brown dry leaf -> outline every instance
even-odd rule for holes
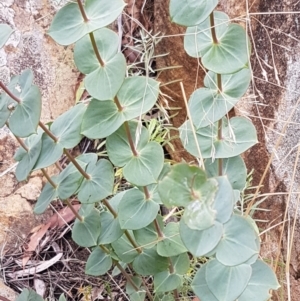
[[[50,221],[46,224],[42,225],[38,227],[36,227],[32,230],[31,231],[32,235],[31,235],[29,243],[27,244],[25,252],[24,252],[22,261],[23,267],[23,269],[31,257],[33,252],[35,251],[39,243],[44,236],[51,225]]]
[[[49,220],[49,221],[51,224],[50,228],[52,229],[56,227],[60,228],[72,221],[75,219],[75,216],[71,209],[68,207],[64,207],[64,208],[52,216]],[[81,205],[79,204],[75,204],[77,205],[72,205],[73,207],[76,211],[77,213],[79,210]]]
[[[32,235],[31,236],[29,242],[26,247],[22,259],[23,269],[31,257],[33,252],[35,251],[41,240],[45,235],[47,233],[48,229],[52,229],[56,227],[60,228],[66,224],[74,220],[75,216],[71,209],[68,207],[64,207],[63,209],[56,213],[52,216],[51,217],[46,224],[43,224],[36,227],[31,230]],[[78,213],[79,207],[80,209],[80,204],[73,205],[73,207]]]

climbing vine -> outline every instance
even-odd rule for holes
[[[50,124],[44,124],[40,121],[41,109],[41,95],[38,87],[33,84],[33,72],[27,69],[20,75],[13,77],[7,86],[0,82],[2,90],[0,101],[0,127],[7,125],[21,145],[15,155],[17,162],[16,176],[19,181],[25,181],[32,171],[41,169],[48,182],[44,187],[34,208],[36,214],[42,214],[53,200],[59,199],[72,209],[77,218],[72,229],[72,238],[78,245],[91,248],[92,252],[86,263],[86,273],[95,276],[104,275],[115,265],[127,280],[126,291],[131,300],[179,300],[184,276],[189,270],[195,257],[203,263],[193,278],[191,288],[201,301],[230,301],[269,300],[269,290],[279,288],[275,274],[259,256],[260,246],[259,233],[252,218],[240,209],[241,193],[245,189],[247,172],[241,154],[257,143],[256,131],[251,121],[242,117],[229,118],[228,113],[249,88],[251,72],[248,66],[251,47],[246,31],[239,25],[231,22],[225,13],[215,10],[218,0],[170,1],[170,16],[173,21],[187,28],[184,40],[184,49],[190,56],[198,58],[206,72],[204,87],[196,90],[188,100],[188,119],[179,129],[181,141],[187,151],[198,159],[199,167],[185,162],[174,164],[165,163],[163,147],[157,142],[152,140],[142,118],[155,104],[159,95],[159,82],[147,76],[128,76],[125,58],[118,48],[119,39],[117,34],[106,27],[121,14],[125,4],[122,0],[86,0],[84,4],[78,0],[61,8],[54,18],[48,33],[60,45],[69,45],[75,43],[74,60],[79,71],[85,74],[84,85],[90,96],[87,101],[80,102],[60,116]],[[99,159],[95,153],[85,153],[74,158],[69,151],[79,143],[84,136],[90,139],[106,139],[107,159]],[[128,190],[114,193],[115,168],[122,169],[123,178],[131,185]],[[57,175],[50,177],[46,169],[58,161],[64,153],[70,163]],[[11,27],[1,24],[0,29],[0,48],[4,45],[12,32]],[[178,212],[177,217],[168,223],[162,214],[163,206]],[[74,208],[71,199],[74,195],[82,205],[78,213]],[[25,290],[18,300],[27,300],[35,293]],[[152,276],[153,283],[147,287],[144,280],[145,276]]]

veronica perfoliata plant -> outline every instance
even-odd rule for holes
[[[228,113],[245,93],[250,83],[251,73],[248,65],[251,48],[247,34],[241,26],[230,22],[229,17],[223,12],[215,11],[218,1],[196,0],[190,1],[170,0],[170,13],[172,21],[187,27],[184,42],[184,49],[190,56],[200,59],[203,66],[207,71],[203,88],[198,89],[191,95],[188,105],[189,117],[179,129],[181,141],[186,150],[199,160],[199,166],[188,164],[184,162],[172,165],[165,163],[163,147],[152,139],[148,129],[142,121],[144,116],[155,104],[159,95],[159,82],[146,76],[128,76],[125,58],[119,50],[119,36],[106,27],[121,14],[125,4],[122,0],[78,0],[63,7],[55,16],[48,33],[58,44],[65,45],[74,44],[74,60],[79,71],[85,74],[84,85],[91,97],[86,102],[80,102],[46,126],[40,121],[41,109],[41,97],[38,87],[32,84],[34,74],[29,69],[12,78],[8,86],[1,83],[2,92],[0,100],[0,126],[7,125],[21,145],[14,158],[19,162],[15,175],[19,181],[26,180],[32,171],[41,169],[48,182],[44,187],[33,210],[38,214],[43,213],[52,201],[59,199],[72,209],[77,218],[72,229],[72,238],[78,245],[91,248],[92,252],[86,263],[86,274],[100,276],[107,273],[114,265],[127,279],[126,291],[130,300],[180,300],[184,277],[197,257],[206,263],[199,268],[192,281],[191,288],[201,301],[266,301],[270,297],[269,290],[278,288],[278,282],[272,270],[259,258],[260,240],[252,219],[239,209],[238,204],[246,184],[246,167],[240,155],[257,142],[256,130],[248,119],[241,117],[228,118]],[[90,139],[106,139],[107,159],[99,159],[95,153],[84,153],[75,158],[68,151],[77,145],[84,136]],[[58,161],[64,154],[71,162],[57,175],[50,177],[45,169]],[[115,168],[122,169],[123,178],[131,185],[128,190],[114,193]],[[4,45],[12,31],[7,25],[0,25],[0,46]],[[170,222],[162,214],[162,207],[178,210],[178,216]],[[74,209],[70,200],[74,195],[81,204],[79,212]],[[26,290],[20,300],[27,300],[35,294]],[[152,276],[152,283],[148,287],[143,277]]]

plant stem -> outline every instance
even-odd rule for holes
[[[157,220],[157,217],[154,221],[154,225],[158,236],[161,240],[162,239],[164,238],[164,235],[160,228],[160,226]]]
[[[124,233],[125,234],[127,238],[135,249],[139,254],[142,253],[142,249],[138,246],[128,231],[129,230],[125,230]],[[114,217],[115,218],[117,218],[118,214],[116,212],[105,198],[103,201],[104,204],[108,209]]]
[[[150,301],[154,300],[153,299],[153,298],[149,290],[148,289],[147,283],[145,281],[143,277],[141,277],[142,281],[144,285],[144,287],[146,291],[146,293]]]
[[[65,200],[65,201],[67,205],[71,210],[72,212],[78,220],[80,220],[81,223],[82,221],[83,223],[84,219],[75,209],[69,200]]]
[[[138,153],[135,147],[132,137],[130,130],[128,121],[124,122],[124,125],[126,133],[130,146],[131,149],[134,156],[137,157],[138,155]]]
[[[56,189],[57,187],[57,186],[53,181],[49,175],[43,167],[41,170],[43,174],[46,178],[52,187]]]
[[[88,22],[89,20],[86,15],[83,4],[82,4],[81,0],[77,0],[78,5],[82,16],[84,20],[84,22]]]
[[[22,139],[14,135],[14,136],[18,142],[26,152],[30,152],[29,151],[28,147],[27,147]],[[6,123],[7,127],[9,127],[7,121]]]
[[[138,246],[128,231],[129,230],[125,230],[125,232],[124,233],[131,244],[140,255],[142,252],[142,248],[141,250],[140,246]]]
[[[216,35],[215,25],[214,18],[214,14],[213,11],[210,15],[210,18],[211,32],[213,40],[214,45],[215,44],[218,44],[219,43]]]
[[[222,93],[223,89],[222,85],[222,81],[221,74],[217,74],[217,81],[218,93]],[[223,139],[222,130],[222,117],[218,122],[218,140],[222,140]],[[223,159],[221,158],[219,159],[218,160],[218,175],[221,176],[223,175]]]
[[[120,103],[116,95],[114,98],[114,101],[117,106],[119,112],[120,112],[124,109],[123,108]]]
[[[115,218],[117,218],[118,214],[116,212],[112,207],[109,202],[105,199],[104,198],[103,202],[105,205],[107,207],[114,217]]]
[[[147,187],[148,186],[144,186],[143,188],[146,199],[146,200],[150,200],[151,198],[150,192],[149,191]]]
[[[92,32],[88,34],[90,35],[89,36],[92,44],[93,49],[99,63],[100,63],[101,67],[104,67],[105,64],[101,57],[100,53],[97,46],[93,32]]]
[[[84,178],[85,176],[85,179],[89,180],[91,178],[82,168],[76,160],[69,152],[67,149],[64,149],[64,152],[65,154],[68,158],[74,165],[77,169],[83,176]]]
[[[2,82],[1,80],[0,82],[0,86],[4,91],[7,94],[14,100],[18,103],[21,103],[22,102],[21,99],[20,99],[11,92]]]
[[[39,121],[39,125],[50,138],[56,143],[58,142],[58,138],[54,135],[53,134],[41,121]]]
[[[222,88],[223,90],[222,85],[222,81],[221,74],[217,74],[217,81],[218,93],[222,93]]]

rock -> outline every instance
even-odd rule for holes
[[[9,299],[7,300],[13,301],[15,300],[18,294],[14,291],[5,285],[3,281],[2,281],[0,277],[0,297],[3,297]],[[1,298],[0,299],[2,300]]]
[[[32,177],[34,178],[30,178],[28,183],[27,183],[16,191],[15,194],[19,194],[22,198],[24,198],[29,201],[36,201],[40,194],[42,189],[42,178],[40,177]]]
[[[31,205],[27,201],[19,195],[14,195],[4,198],[0,198],[0,217],[1,215],[0,224],[0,249],[4,248],[5,251],[10,250],[12,251],[18,249],[18,247],[24,243],[24,241],[32,228],[38,223],[33,213]]]

